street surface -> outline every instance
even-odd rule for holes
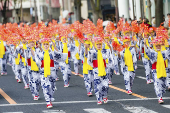
[[[123,77],[122,75],[114,75],[112,79],[113,84],[110,86],[108,96],[109,101],[107,104],[97,105],[96,97],[93,91],[93,97],[88,97],[86,91],[84,84],[84,79],[83,81],[82,75],[77,76],[72,74],[70,83],[70,87],[64,89],[64,84],[62,79],[62,75],[59,71],[59,78],[60,80],[56,82],[57,89],[54,96],[55,100],[53,103],[53,109],[47,109],[45,100],[41,89],[40,92],[40,98],[38,101],[34,101],[29,89],[24,89],[24,83],[17,83],[12,69],[8,66],[7,71],[8,69],[8,75],[4,75],[0,77],[0,113],[170,113],[170,93],[168,90],[163,98],[165,104],[158,104],[158,100],[155,93],[153,84],[146,84],[145,75],[145,71],[141,61],[138,61],[138,68],[136,72],[136,76],[134,80],[134,84],[132,89],[133,93],[132,95],[126,94]],[[79,71],[82,73],[82,70]],[[73,64],[72,67],[73,69]]]

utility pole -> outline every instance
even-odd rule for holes
[[[34,5],[35,17],[35,24],[36,22],[38,26],[37,15],[37,9],[36,4],[36,0],[34,0]]]

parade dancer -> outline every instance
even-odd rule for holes
[[[74,45],[78,51],[75,55],[74,62],[73,60],[74,64],[74,67],[75,75],[79,75],[79,69],[81,66],[80,67],[81,62],[79,54],[80,47],[81,45],[78,38],[77,34],[79,33],[76,33],[80,31],[79,30],[75,30],[74,33],[74,38],[73,36],[74,40],[74,43],[73,41]]]
[[[165,93],[166,85],[166,76],[167,78],[166,69],[166,65],[165,60],[170,58],[169,57],[170,49],[169,49],[162,51],[161,52],[161,48],[163,37],[161,36],[157,36],[157,38],[155,38],[152,42],[152,43],[155,47],[155,50],[149,49],[151,48],[147,46],[146,38],[145,41],[144,39],[146,53],[149,57],[151,61],[152,65],[152,74],[154,82],[154,86],[155,92],[158,98],[158,103],[163,104],[161,103],[165,103],[164,102],[162,98],[164,93]]]
[[[125,36],[123,40],[124,42],[125,48],[124,50],[120,52],[119,56],[121,59],[122,67],[120,68],[124,68],[121,70],[123,70],[124,78],[125,86],[126,90],[129,95],[132,94],[132,87],[135,75],[135,64],[137,61],[135,50],[133,47],[130,47],[130,41],[131,41],[130,37],[126,36]]]
[[[50,42],[48,38],[44,38],[41,42],[42,42],[43,48],[42,50],[41,48],[41,52],[37,53],[36,54],[33,50],[32,53],[32,54],[35,58],[36,62],[40,69],[39,72],[40,72],[41,84],[43,91],[44,96],[47,104],[47,108],[51,108],[53,107],[51,101],[54,101],[53,94],[54,96],[55,86],[56,74],[54,64],[54,59],[56,62],[61,61],[65,61],[67,57],[68,52],[64,54],[57,52],[59,50],[55,47],[55,43],[53,42],[52,41],[53,45],[53,46],[55,50],[53,52],[50,48],[50,46],[49,42]]]
[[[80,57],[82,61],[83,67],[83,73],[85,85],[86,91],[87,89],[87,94],[89,97],[92,96],[92,85],[94,84],[93,80],[94,81],[93,69],[89,64],[88,66],[87,59],[87,55],[89,50],[90,52],[90,40],[88,38],[84,38],[84,46],[82,47],[81,45],[80,53]]]
[[[21,59],[19,64],[20,66],[20,70],[22,75],[22,79],[24,83],[25,87],[23,88],[28,89],[29,87],[28,73],[27,70],[27,62],[26,58],[27,60],[26,56],[26,52],[25,52],[27,49],[26,41],[23,36],[22,40],[22,44],[21,44],[16,48],[17,54],[18,52],[21,56],[20,57]]]
[[[106,60],[106,64],[108,68],[109,74],[109,84],[112,84],[112,81],[111,81],[113,74],[113,69],[111,69],[113,66],[113,62],[112,64],[113,58],[112,54],[111,56],[109,56]],[[112,49],[110,45],[110,35],[109,34],[105,34],[104,37],[105,43],[103,43],[103,48],[106,49],[111,53],[112,53]]]
[[[94,81],[94,89],[96,96],[97,100],[97,104],[99,105],[102,104],[102,101],[103,99],[105,104],[106,102],[107,104],[108,100],[107,96],[109,87],[108,84],[109,78],[108,67],[106,67],[106,60],[109,56],[110,55],[111,55],[108,50],[104,49],[102,49],[102,45],[103,41],[102,38],[98,37],[95,37],[95,43],[96,49],[94,50],[90,50],[88,53],[88,58],[87,63],[91,66],[93,67]]]
[[[54,51],[54,48],[52,43],[55,43],[55,47],[59,50],[61,50],[60,46],[61,48],[60,44],[61,46],[61,44],[59,40],[59,35],[58,37],[56,33],[55,35],[52,36],[52,42],[50,44],[52,51]],[[59,67],[59,63],[55,61],[54,60],[54,65],[56,72],[56,81],[60,80],[59,79],[58,75]]]
[[[67,42],[67,38],[66,37],[67,35],[62,34],[65,35],[61,37],[61,42],[62,42],[61,46],[62,50],[60,50],[60,52],[67,53],[68,53],[67,60],[66,58],[65,62],[60,63],[61,71],[62,69],[64,83],[64,87],[69,87],[69,83],[71,75],[70,59],[71,55],[72,55],[73,60],[75,60],[75,56],[78,51],[77,49],[76,51],[76,47],[71,44]],[[71,42],[71,39],[70,40]]]
[[[144,39],[142,39],[140,42],[140,50],[142,58],[143,63],[145,70],[146,77],[147,83],[148,84],[152,83],[151,78],[150,80],[151,70],[151,63],[149,58],[146,54],[144,46],[144,41],[145,38],[146,40],[146,42],[147,46],[151,48],[151,46],[149,42],[150,42],[149,39],[149,33],[146,33],[144,38]]]
[[[120,75],[119,69],[119,65],[120,61],[118,57],[118,53],[119,52],[115,51],[115,47],[112,46],[112,50],[113,48],[112,54],[114,62],[114,66],[112,67],[114,67],[114,71],[115,75]],[[118,38],[118,32],[119,34],[118,30],[114,30],[113,33],[112,38],[112,42],[114,42],[118,44],[120,44],[121,43],[119,39]]]
[[[7,75],[7,57],[8,49],[6,43],[6,42],[1,39],[0,40],[0,57],[1,71],[1,75]]]
[[[35,60],[34,52],[35,53],[39,54],[38,53],[40,52],[40,47],[38,48],[35,47],[36,43],[36,41],[34,40],[29,40],[28,43],[27,54],[26,52],[27,56],[28,70],[28,72],[29,86],[34,100],[38,100],[40,98],[39,96],[39,92],[41,84],[40,74],[39,72],[39,68],[36,63]]]
[[[14,59],[15,57],[14,63],[15,61],[15,66],[16,78],[18,83],[21,83],[21,64],[20,66],[21,60],[21,56],[20,51],[19,53],[17,48],[20,48],[18,47],[20,43],[19,39],[17,43],[14,47]]]

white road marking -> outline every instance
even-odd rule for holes
[[[135,77],[146,80],[146,77],[138,76]],[[150,80],[153,82],[153,79]]]
[[[127,110],[132,113],[159,113],[152,110],[142,107],[126,107],[123,109]]]
[[[52,104],[71,104],[84,103],[82,104],[87,103],[96,103],[97,105],[97,101],[96,100],[92,100],[90,101],[70,101],[56,102],[52,102]],[[156,100],[159,98],[135,98],[133,99],[123,99],[111,100],[107,100],[111,102],[127,101],[137,101],[142,100],[140,101],[147,100]],[[42,105],[46,104],[46,102],[42,102],[40,103],[24,103],[10,104],[0,104],[0,108],[2,106],[18,106],[33,105]],[[163,99],[170,99],[170,97],[163,97]]]
[[[135,77],[146,80],[146,77],[138,76]]]
[[[170,109],[170,105],[161,105],[164,107]]]
[[[137,64],[137,66],[144,67],[143,65]]]
[[[5,113],[24,113],[22,112],[2,112]]]
[[[82,109],[85,111],[89,113],[112,113],[102,108],[92,108],[90,109]]]
[[[62,110],[44,110],[41,112],[46,113],[67,113]]]

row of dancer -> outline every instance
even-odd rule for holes
[[[13,33],[9,32],[9,36],[3,35],[1,37],[0,49],[2,50],[0,53],[1,62],[2,66],[1,75],[7,75],[6,65],[8,61],[11,65],[17,82],[21,82],[21,76],[25,85],[24,89],[30,88],[30,89],[35,101],[39,99],[39,90],[41,85],[42,87],[44,96],[47,103],[47,109],[52,107],[51,101],[54,101],[53,95],[55,90],[55,81],[59,80],[57,73],[60,69],[63,74],[64,87],[69,87],[69,83],[71,75],[71,71],[70,62],[72,57],[74,65],[74,69],[77,76],[79,73],[80,63],[82,60],[82,66],[85,85],[88,96],[92,96],[92,84],[94,84],[94,90],[97,100],[97,104],[107,103],[108,101],[107,95],[109,88],[109,84],[112,84],[111,80],[113,73],[120,76],[119,69],[119,64],[120,62],[121,71],[124,77],[125,88],[126,88],[128,94],[132,94],[132,87],[136,68],[137,70],[137,61],[141,56],[145,68],[147,84],[152,83],[150,76],[151,70],[154,83],[154,87],[159,103],[163,103],[162,97],[165,92],[166,84],[169,89],[169,70],[168,66],[169,54],[169,45],[168,41],[169,39],[166,35],[167,31],[161,28],[156,31],[156,35],[154,38],[154,29],[143,27],[143,32],[136,33],[132,30],[128,29],[127,22],[123,27],[119,26],[115,30],[114,27],[109,27],[114,23],[109,23],[104,31],[101,27],[101,21],[100,19],[97,26],[94,30],[92,23],[87,19],[83,26],[90,24],[91,28],[87,27],[84,31],[79,28],[81,24],[73,24],[73,26],[69,26],[53,23],[47,27],[42,23],[40,23],[38,28],[35,26],[28,27],[30,26],[19,27],[14,24],[6,25],[1,32],[12,30]],[[17,32],[9,28],[18,29]],[[119,33],[122,33],[121,37]],[[163,68],[165,64],[166,68]]]

